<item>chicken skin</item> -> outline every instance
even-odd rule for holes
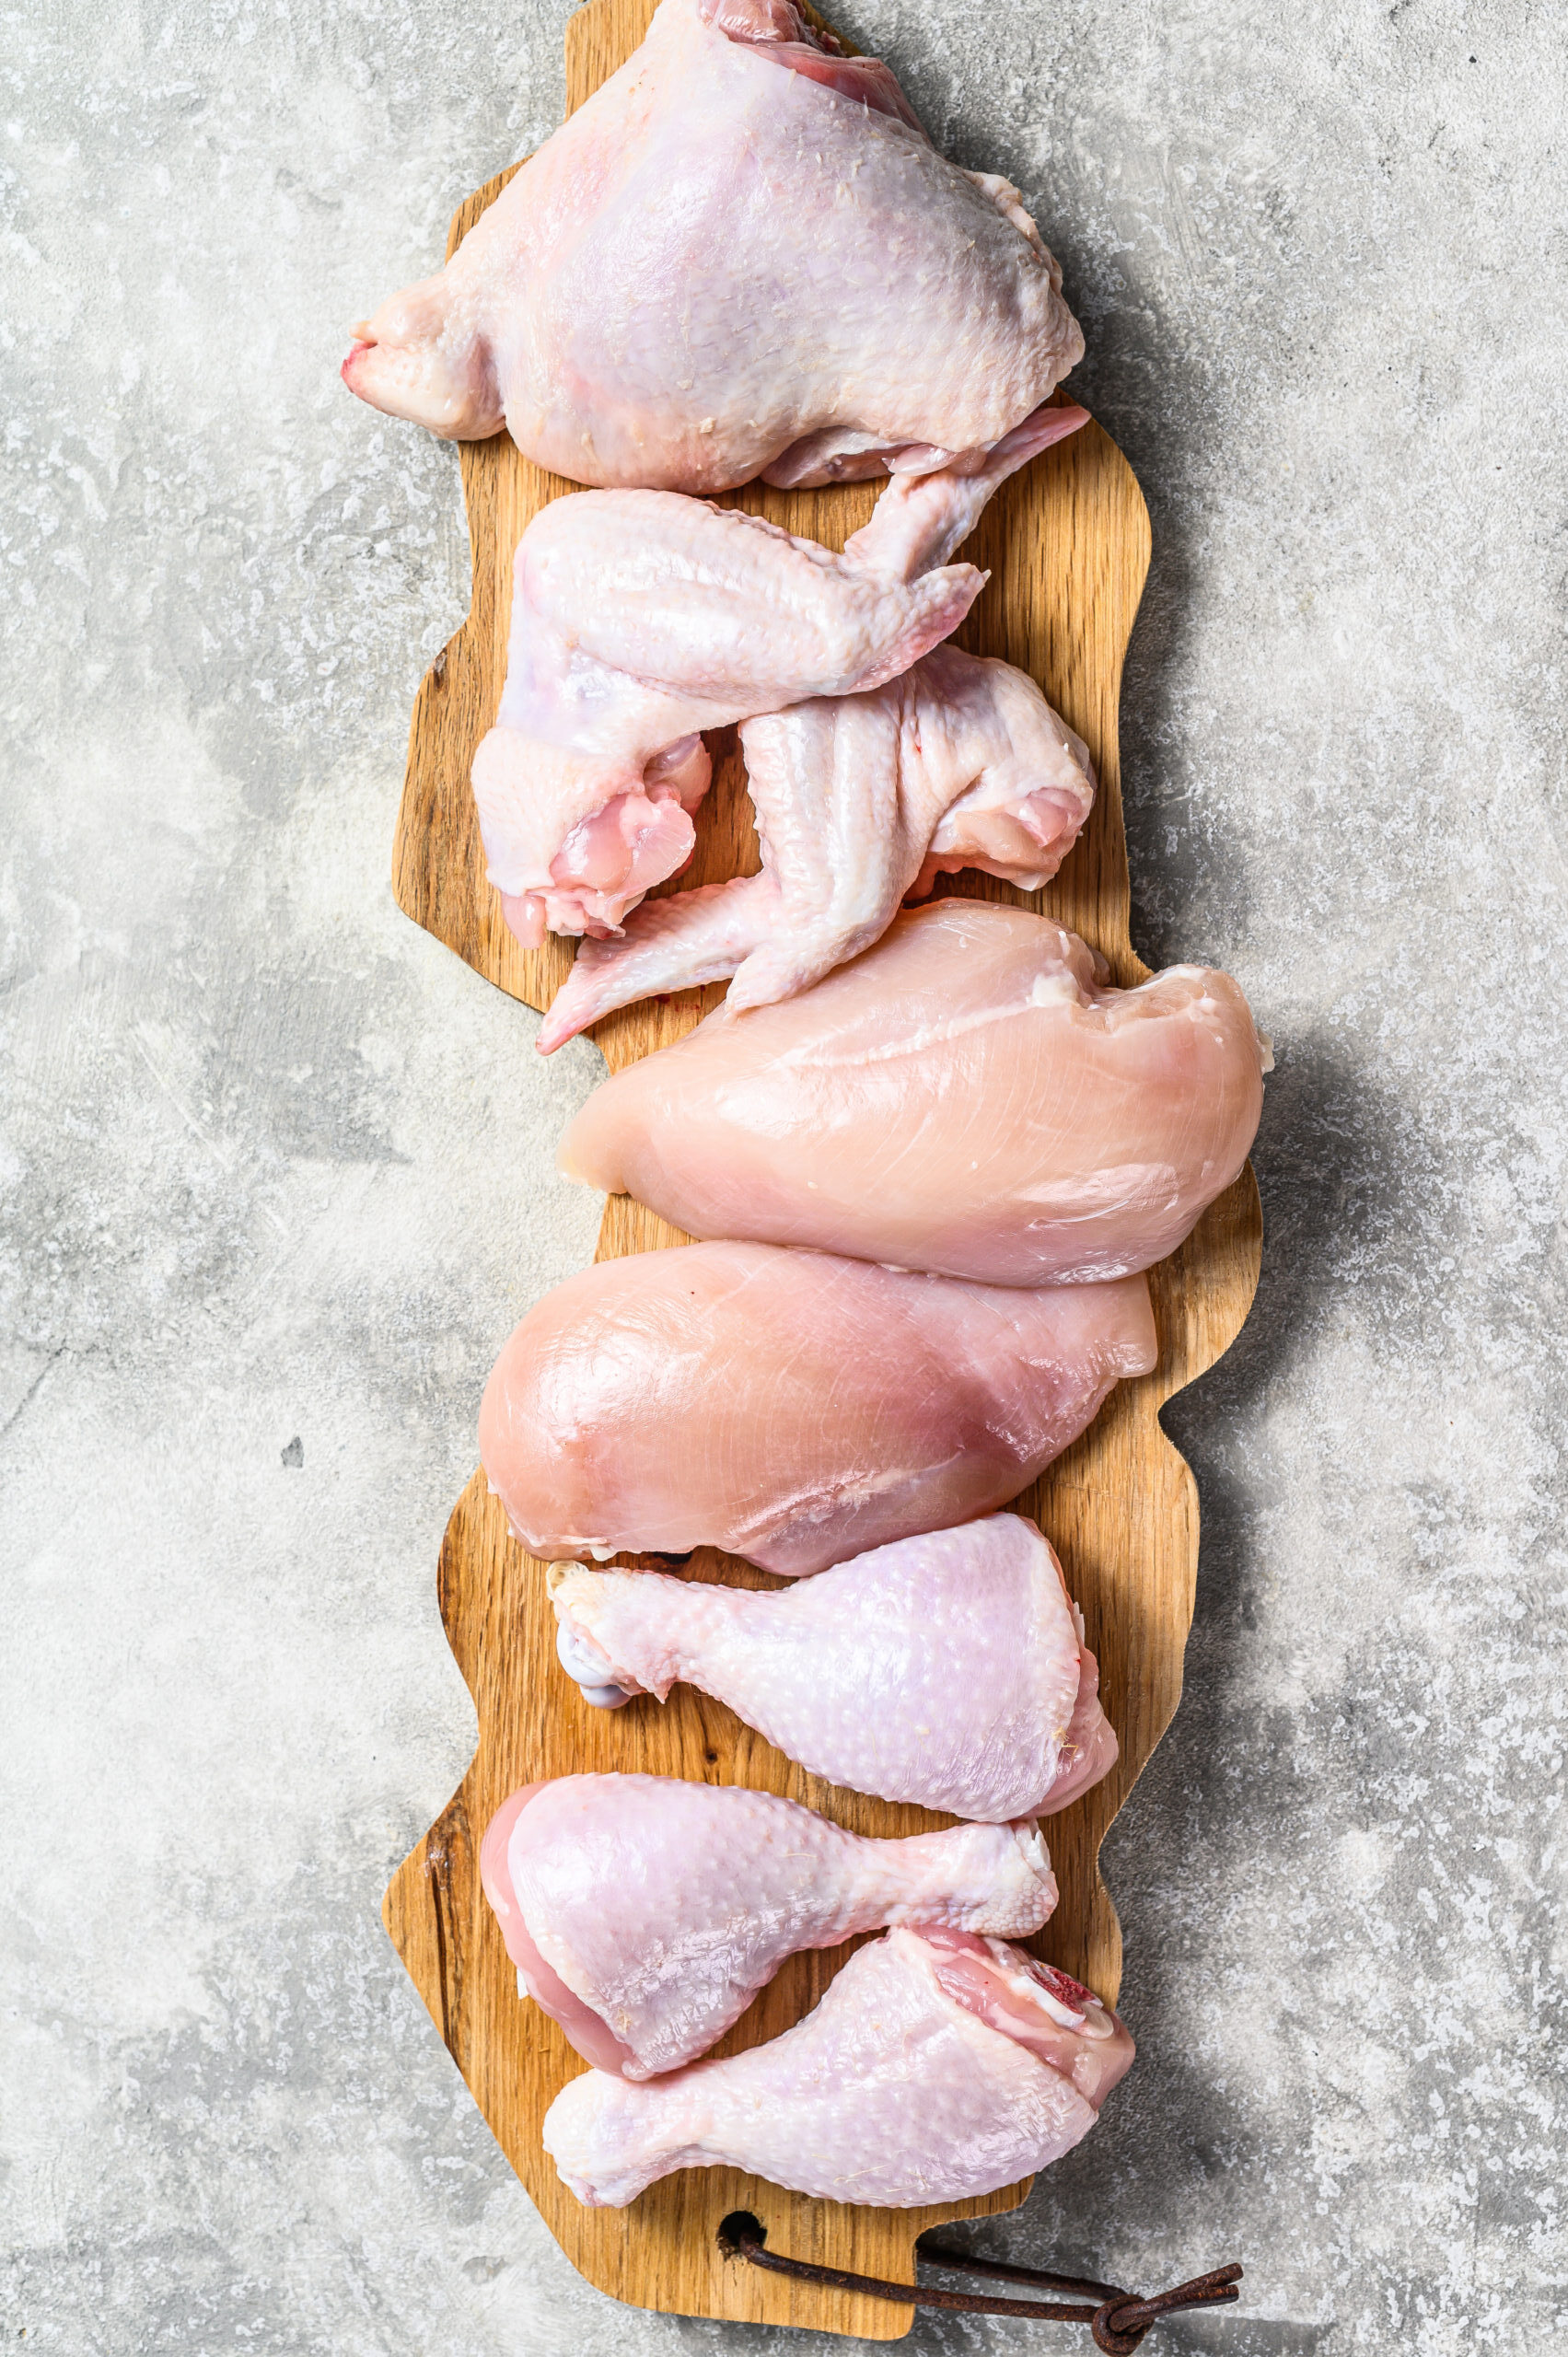
[[[734,2057],[708,2061],[640,2085],[596,2069],[567,2084],[546,2114],[542,2140],[566,2186],[587,2205],[623,2207],[656,2179],[680,2168],[726,2165],[819,2199],[896,2208],[951,2202],[998,2189],[1049,2165],[1083,2139],[1134,2057],[1132,2040],[1119,2018],[1081,1984],[1003,1941],[934,1929],[897,1928],[852,1956],[812,2013],[783,2036]]]
[[[797,999],[733,1016],[721,1007],[686,1039],[624,1069],[597,1089],[564,1133],[559,1159],[566,1175],[643,1202],[690,1235],[799,1245],[999,1285],[1107,1279],[1145,1269],[1173,1250],[1242,1167],[1260,1120],[1269,1053],[1237,983],[1211,969],[1176,966],[1131,991],[1109,988],[1087,945],[1052,923],[1020,909],[947,899],[900,916],[877,946]]]
[[[645,1573],[556,1565],[550,1573],[562,1664],[593,1703],[615,1709],[641,1692],[664,1700],[678,1680],[708,1692],[807,1771],[854,1791],[993,1823],[1056,1812],[1109,1771],[1118,1743],[1098,1702],[1098,1672],[1055,1555],[1033,1523],[1014,1515],[883,1546],[784,1591],[757,1592]]]
[[[605,1559],[620,1551],[680,1554],[711,1544],[787,1577],[814,1573],[881,1543],[973,1519],[1010,1502],[1086,1427],[1115,1382],[1152,1368],[1157,1350],[1145,1279],[1040,1289],[987,1286],[896,1271],[841,1257],[720,1241],[601,1262],[562,1283],[529,1312],[502,1351],[484,1394],[478,1425],[482,1463],[516,1536],[537,1556]]]
[[[551,502],[531,520],[517,549],[506,678],[495,725],[478,746],[471,774],[491,883],[500,890],[506,922],[524,946],[538,946],[546,933],[613,935],[647,889],[689,863],[695,839],[692,819],[712,774],[701,732],[811,700],[870,691],[907,671],[961,622],[985,579],[973,566],[949,562],[998,486],[1029,459],[1086,422],[1083,410],[1057,408],[1035,412],[991,450],[888,484],[870,520],[837,554],[748,514],[664,492],[589,492]]]
[[[1041,1928],[1058,1895],[1044,1844],[1034,1824],[962,1826],[901,1840],[864,1840],[794,1802],[763,1793],[648,1775],[582,1774],[528,1787],[511,1796],[493,1820],[482,1845],[482,1877],[524,1993],[551,2014],[586,2061],[635,2081],[691,2062],[721,2037],[792,1953],[833,1946],[856,1934],[906,1922],[1017,1938]]]
[[[949,456],[989,447],[1040,404],[1083,354],[1083,338],[1061,295],[1061,275],[1014,187],[997,175],[962,170],[936,154],[885,64],[840,56],[787,0],[663,0],[641,49],[518,171],[439,274],[402,290],[360,326],[342,373],[350,389],[375,407],[452,438],[482,439],[505,425],[527,456],[574,482],[713,493],[758,476],[789,486],[938,465]]]

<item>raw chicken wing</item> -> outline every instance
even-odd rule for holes
[[[1009,665],[942,645],[898,679],[866,693],[815,700],[745,723],[740,733],[762,855],[761,873],[647,903],[628,919],[623,937],[586,942],[537,1039],[545,1054],[620,1004],[735,976],[726,1005],[730,1014],[793,995],[880,938],[905,897],[923,898],[941,872],[974,866],[1033,890],[1055,874],[1088,814],[1095,787],[1087,749],[1051,708],[1032,679]]]
[[[733,2057],[702,2062],[640,2086],[596,2069],[568,2084],[546,2113],[542,2140],[566,2186],[587,2205],[623,2207],[656,2179],[680,2168],[726,2165],[821,2200],[898,2208],[952,2202],[996,2190],[1049,2165],[1082,2140],[1134,2057],[1132,2038],[1119,2018],[1077,1981],[999,1940],[899,1927],[851,1956],[812,2014],[778,2038]]]
[[[830,1782],[867,1794],[993,1823],[1057,1811],[1106,1773],[1117,1757],[1117,1741],[1098,1705],[1098,1672],[1055,1555],[1031,1521],[1000,1515],[954,1529],[886,1545],[785,1591],[762,1592],[679,1580],[660,1574],[556,1566],[550,1574],[562,1663],[591,1702],[612,1708],[645,1691],[663,1701],[678,1680],[721,1700],[791,1759]]]
[[[699,733],[808,699],[870,690],[903,672],[958,625],[984,582],[975,567],[948,563],[996,488],[1028,459],[1086,422],[1081,409],[1038,411],[988,453],[963,459],[933,474],[898,477],[882,493],[871,521],[837,554],[749,515],[664,492],[589,492],[551,502],[532,519],[517,549],[507,676],[496,722],[475,753],[472,779],[492,883],[501,890],[506,921],[524,946],[537,946],[546,932],[610,935],[651,886],[687,865],[695,840],[691,816],[709,784],[710,761]]]
[[[1058,925],[1023,910],[949,899],[899,917],[878,945],[796,1000],[733,1016],[721,1007],[686,1039],[630,1066],[599,1086],[565,1132],[559,1159],[567,1175],[643,1202],[691,1235],[803,1245],[1003,1285],[1108,1278],[1146,1268],[1174,1249],[1242,1167],[1259,1121],[1268,1054],[1237,984],[1214,970],[1177,966],[1130,991],[1108,988],[1090,948]]]
[[[863,1840],[791,1801],[762,1793],[656,1776],[588,1773],[529,1787],[509,1798],[492,1822],[481,1849],[482,1883],[517,1970],[519,1992],[536,1999],[588,2061],[635,2081],[684,2065],[708,2050],[793,1952],[833,1946],[856,1934],[897,1924],[941,1925],[960,1933],[1025,1936],[1043,1925],[1057,1900],[1048,1854],[1035,1825],[967,1825],[902,1840]]]
[[[371,405],[453,438],[483,438],[505,424],[528,457],[576,482],[714,492],[754,478],[796,485],[938,464],[947,456],[991,445],[1042,401],[1082,355],[1083,338],[1061,295],[1061,275],[1014,187],[997,175],[963,171],[935,153],[885,64],[844,57],[785,0],[663,0],[642,47],[514,177],[440,273],[404,290],[357,327],[343,381]]]
[[[1157,1352],[1145,1279],[1039,1289],[987,1286],[896,1271],[841,1257],[720,1241],[601,1262],[558,1285],[522,1320],[501,1354],[483,1396],[479,1428],[482,1460],[515,1535],[537,1556],[604,1559],[622,1550],[679,1554],[710,1543],[788,1577],[814,1573],[886,1541],[970,1520],[1008,1503],[1087,1425],[1116,1380],[1149,1370]]]

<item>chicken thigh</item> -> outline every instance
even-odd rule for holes
[[[871,520],[837,555],[749,514],[663,492],[589,492],[551,502],[532,519],[517,548],[506,679],[496,722],[476,751],[471,776],[492,883],[501,891],[506,922],[525,946],[538,946],[546,932],[613,934],[647,888],[687,865],[695,841],[692,815],[709,784],[710,762],[700,732],[808,700],[873,689],[904,672],[958,625],[984,582],[975,567],[948,563],[998,485],[1031,458],[1086,422],[1081,409],[1039,410],[992,449],[922,476],[900,476],[884,490]]]
[[[1120,2019],[1078,1982],[1004,1942],[932,1929],[896,1928],[852,1956],[812,2013],[782,2037],[730,2058],[703,2061],[642,2085],[595,2069],[566,2084],[545,2115],[543,2142],[565,2184],[586,2205],[623,2207],[656,2179],[684,2167],[729,2165],[800,2193],[843,2202],[900,2208],[957,2201],[999,2189],[1050,2165],[1081,2141],[1133,2059],[1133,2042]]]
[[[1237,984],[1212,969],[1176,966],[1132,990],[1109,989],[1089,947],[1056,924],[1020,909],[949,899],[900,916],[877,946],[796,1000],[732,1016],[721,1007],[690,1036],[602,1083],[566,1131],[559,1157],[567,1175],[641,1201],[691,1235],[801,1245],[995,1284],[1103,1279],[1144,1269],[1174,1249],[1243,1166],[1259,1121],[1269,1056]]]
[[[537,1038],[544,1054],[616,1007],[647,996],[735,977],[726,1004],[731,1014],[793,995],[880,938],[905,897],[923,897],[939,873],[973,865],[1032,891],[1051,877],[1074,843],[1093,803],[1094,781],[1086,748],[1051,708],[1033,680],[1012,666],[943,645],[880,689],[839,698],[818,698],[743,724],[740,735],[762,855],[762,872],[645,904],[628,919],[622,938],[586,941]]]
[[[1118,1744],[1098,1703],[1098,1672],[1055,1555],[1031,1521],[1000,1515],[961,1527],[889,1544],[784,1591],[761,1592],[679,1580],[656,1573],[555,1566],[550,1574],[562,1663],[591,1702],[615,1708],[640,1692],[664,1700],[678,1680],[722,1701],[790,1759],[829,1781],[863,1793],[993,1823],[1057,1811],[1109,1771]]]
[[[840,56],[787,0],[663,0],[642,48],[521,168],[440,273],[404,290],[355,329],[343,379],[371,405],[453,438],[478,439],[506,426],[526,455],[575,482],[714,492],[758,476],[787,486],[929,465],[994,442],[1043,401],[1083,354],[1083,338],[1061,295],[1061,275],[1014,187],[997,175],[963,171],[935,153],[885,64]]]
[[[1015,1938],[1040,1929],[1058,1895],[1044,1844],[1034,1823],[963,1826],[902,1840],[863,1840],[793,1802],[763,1793],[648,1775],[584,1774],[529,1787],[511,1796],[493,1820],[482,1845],[481,1876],[517,1971],[519,1987],[559,2023],[576,2049],[598,2068],[638,2081],[694,2061],[720,2038],[793,1952],[833,1946],[855,1934],[906,1922]]]
[[[969,1520],[1007,1504],[1087,1425],[1116,1380],[1149,1370],[1157,1353],[1146,1280],[1034,1289],[968,1284],[823,1254],[718,1241],[601,1262],[567,1280],[539,1302],[508,1340],[487,1385],[478,1424],[482,1462],[514,1533],[536,1556],[605,1558],[622,1550],[680,1554],[711,1543],[785,1576],[807,1575],[886,1541]]]

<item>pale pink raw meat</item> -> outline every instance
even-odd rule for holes
[[[975,567],[948,563],[996,488],[1028,459],[1086,422],[1083,410],[1055,408],[1036,412],[987,453],[970,454],[931,474],[898,477],[883,491],[870,522],[837,554],[746,513],[660,491],[588,492],[551,502],[533,517],[517,549],[506,679],[495,725],[478,746],[471,774],[491,881],[501,892],[507,923],[524,946],[538,946],[546,932],[611,935],[649,888],[687,865],[695,839],[692,817],[711,777],[701,732],[810,699],[870,690],[903,672],[958,625],[984,582]]]
[[[1141,1275],[1102,1286],[993,1287],[892,1271],[835,1256],[721,1241],[601,1262],[563,1282],[531,1310],[504,1348],[483,1396],[479,1428],[482,1460],[515,1535],[538,1556],[604,1559],[621,1550],[681,1554],[709,1543],[787,1576],[813,1573],[882,1542],[971,1519],[1012,1501],[1086,1427],[1116,1381],[1152,1368],[1157,1350],[1146,1282]]]
[[[784,2036],[736,2056],[701,2062],[642,2085],[594,2070],[567,2084],[545,2115],[543,2142],[566,2186],[587,2205],[623,2207],[656,2179],[685,2167],[727,2165],[817,2198],[896,2209],[957,2201],[1006,2187],[1056,2161],[1094,2127],[1100,2105],[1133,2061],[1133,2042],[1120,2019],[1082,1985],[1004,1942],[898,1927],[851,1956],[814,2011]]]
[[[1083,354],[1083,338],[1061,295],[1061,274],[1009,181],[952,166],[933,149],[887,65],[830,52],[788,0],[664,0],[641,49],[518,171],[440,273],[407,288],[360,326],[342,374],[351,389],[376,407],[455,438],[483,438],[505,424],[528,456],[575,482],[714,492],[757,476],[791,485],[929,465],[994,442],[1045,400]]]
[[[483,1885],[518,1974],[519,1990],[554,2016],[587,2060],[635,2080],[691,2062],[723,2035],[789,1956],[894,1924],[946,1926],[950,1933],[1027,1936],[1045,1923],[1058,1895],[1043,1841],[1035,1824],[967,1825],[901,1840],[865,1840],[794,1802],[764,1793],[648,1775],[580,1774],[526,1788],[505,1803],[486,1831],[480,1858]]]
[[[639,1692],[664,1700],[677,1680],[708,1692],[807,1771],[852,1790],[993,1823],[1057,1811],[1114,1763],[1117,1744],[1098,1701],[1098,1670],[1055,1555],[1033,1523],[1008,1514],[880,1547],[784,1591],[759,1592],[633,1572],[554,1566],[550,1576],[562,1663],[591,1702],[614,1708]]]
[[[1216,970],[1179,965],[1129,991],[1107,988],[1090,948],[1058,925],[1025,911],[954,899],[900,915],[876,946],[796,999],[730,1017],[721,1007],[685,1039],[631,1065],[599,1086],[566,1131],[559,1157],[565,1173],[605,1190],[633,1195],[690,1235],[799,1245],[999,1284],[1105,1279],[1146,1268],[1174,1249],[1243,1166],[1260,1118],[1268,1054],[1238,985]]]
[[[1086,749],[1051,709],[1032,679],[1013,667],[942,645],[899,678],[865,693],[812,700],[746,723],[739,731],[761,850],[761,873],[646,903],[628,918],[622,937],[586,942],[537,1039],[545,1054],[614,1008],[645,997],[735,977],[726,1004],[729,1014],[794,995],[881,937],[903,899],[923,897],[941,872],[973,866],[1035,890],[1057,871],[1090,811],[1095,784]]]

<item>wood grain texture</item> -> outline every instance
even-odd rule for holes
[[[877,2212],[808,2200],[730,2171],[689,2171],[654,2187],[625,2212],[586,2211],[563,2189],[539,2142],[543,2110],[581,2065],[552,2022],[517,1999],[513,1971],[478,1883],[478,1844],[490,1815],[519,1782],[580,1770],[641,1770],[786,1794],[866,1834],[911,1833],[953,1820],[838,1791],[791,1765],[719,1705],[686,1688],[612,1714],[590,1711],[558,1668],[543,1568],[509,1538],[502,1510],[477,1472],[451,1516],[439,1563],[441,1616],[479,1712],[480,1747],[454,1800],[392,1879],[383,1910],[389,1932],[494,2134],[569,2258],[604,2291],[645,2307],[896,2339],[914,2311],[781,2280],[719,2257],[714,2229],[730,2210],[752,2210],[776,2249],[894,2281],[913,2282],[913,2239],[932,2223],[1013,2208],[1028,2187],[930,2212]],[[1114,2003],[1121,1980],[1121,1928],[1097,1868],[1102,1838],[1176,1708],[1193,1602],[1199,1537],[1195,1483],[1157,1422],[1161,1403],[1214,1363],[1241,1328],[1257,1283],[1262,1223],[1249,1167],[1152,1280],[1161,1357],[1153,1376],[1120,1387],[1089,1431],[1020,1502],[1055,1542],[1100,1661],[1104,1703],[1121,1741],[1118,1769],[1047,1828],[1062,1902],[1035,1947]],[[1089,824],[1058,879],[1032,897],[972,874],[943,888],[1038,907],[1091,941],[1124,984],[1146,973],[1132,948],[1116,729],[1121,667],[1148,564],[1148,517],[1134,477],[1110,439],[1093,424],[1014,477],[993,501],[963,553],[992,575],[958,643],[1027,668],[1091,749],[1100,786]],[[473,607],[418,692],[396,837],[393,888],[402,909],[505,992],[542,1011],[571,967],[571,943],[520,950],[488,885],[469,776],[474,748],[494,718],[503,686],[514,548],[534,512],[575,486],[531,465],[504,435],[460,449],[473,555]],[[715,780],[699,820],[696,859],[674,890],[755,870],[759,858],[734,731],[713,742]],[[653,0],[593,0],[567,27],[568,109],[579,105],[642,40]],[[874,485],[791,493],[751,485],[732,501],[836,549],[870,516]],[[592,1032],[613,1069],[685,1034],[723,994],[716,987],[612,1014]],[[815,2003],[849,1949],[793,1959],[717,2050],[729,2052],[778,2034]],[[629,1198],[610,1200],[597,1257],[610,1258],[687,1240]],[[737,1560],[700,1550],[689,1575],[779,1585]],[[453,223],[449,251],[511,177],[504,173],[467,202]]]

